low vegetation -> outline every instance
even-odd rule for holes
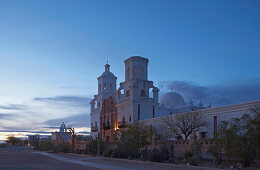
[[[221,121],[218,132],[214,137],[213,142],[214,143],[208,151],[215,157],[215,162],[217,165],[221,165],[225,162],[223,158],[225,154],[229,160],[237,161],[245,166],[249,166],[253,163],[255,159],[260,157],[260,114],[259,110],[255,109],[253,117],[247,114],[244,115],[240,118],[233,119],[230,121]]]

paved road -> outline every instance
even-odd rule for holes
[[[38,153],[34,153],[26,151],[16,151],[4,150],[0,149],[0,170],[36,170],[34,169],[43,170],[68,170],[72,169],[77,170],[97,170],[97,168],[85,166],[86,165],[81,165],[68,162],[66,162],[51,158]]]
[[[61,153],[57,154],[42,152],[40,153],[42,154],[52,158],[68,162],[94,167],[102,169],[113,170],[174,170],[212,170],[216,168],[203,167],[199,167],[182,165],[171,164],[163,163],[158,163],[139,161],[123,159],[118,159],[99,157],[91,157],[83,155],[71,154],[67,154]]]
[[[19,150],[9,150],[0,148],[0,170],[30,170],[34,169],[53,170],[71,170],[69,169],[78,170],[95,170],[99,169],[114,170],[173,170],[171,169],[178,170],[214,170],[212,169],[219,170],[214,168],[194,166],[188,166],[181,164],[175,165],[177,164],[157,163],[147,162],[131,160],[122,159],[118,159],[99,157],[94,157],[83,155],[58,153],[58,154],[43,152],[35,152],[28,150],[21,149]],[[247,168],[247,170],[254,170],[258,168]]]

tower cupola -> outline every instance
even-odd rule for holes
[[[98,94],[105,93],[111,94],[113,96],[114,93],[116,89],[116,83],[117,77],[111,72],[110,71],[110,65],[107,63],[105,66],[105,70],[100,77],[96,78],[98,79]]]

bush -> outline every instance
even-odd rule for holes
[[[161,149],[162,159],[164,160],[168,160],[169,158],[169,148],[166,146],[162,146]]]
[[[186,151],[184,154],[184,162],[188,162],[189,160],[193,155],[194,154],[190,151]]]
[[[113,149],[108,149],[104,151],[103,154],[104,157],[110,157],[112,152],[113,152]]]
[[[176,157],[171,157],[170,159],[169,157],[169,162],[172,163],[178,164],[178,158]]]
[[[126,158],[128,156],[123,150],[119,149],[114,149],[111,154],[111,157],[114,158]]]
[[[54,150],[52,151],[56,153],[59,152],[69,153],[70,151],[70,146],[67,144],[61,144],[55,147],[54,146],[52,150]]]
[[[198,162],[195,156],[193,156],[188,159],[188,163],[191,165],[193,165],[197,166],[198,164]]]
[[[41,142],[39,146],[39,150],[42,151],[47,151],[51,149],[51,142],[49,141],[43,141],[45,142]]]
[[[149,155],[149,160],[152,162],[162,162],[163,161],[163,157],[161,153],[157,151],[153,151],[155,152],[151,152]]]
[[[143,160],[147,160],[148,158],[148,150],[146,149],[142,150],[140,150],[140,158]]]

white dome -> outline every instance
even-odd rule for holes
[[[183,106],[185,106],[186,102],[185,104],[183,97],[179,94],[175,92],[169,92],[165,94],[161,97],[160,102],[160,104],[165,106],[166,107],[173,108],[171,107],[177,108]]]

